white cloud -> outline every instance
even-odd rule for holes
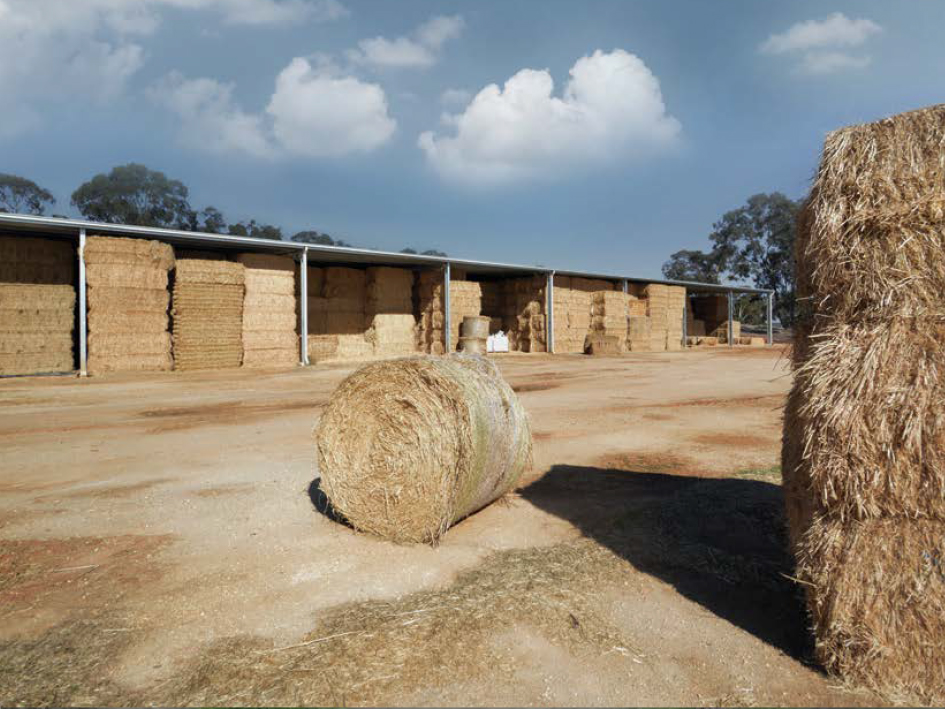
[[[396,128],[396,122],[389,116],[386,96],[380,85],[363,82],[353,77],[341,75],[329,65],[314,66],[305,58],[295,58],[280,74],[276,83],[276,89],[266,110],[273,120],[273,128],[276,138],[285,149],[294,154],[315,157],[333,156],[373,150],[389,140]]]
[[[176,73],[167,76],[148,91],[150,98],[180,119],[180,135],[183,143],[193,148],[212,153],[244,154],[261,158],[300,157],[331,157],[374,150],[390,139],[396,128],[396,122],[389,116],[386,95],[380,86],[343,75],[327,62],[316,62],[314,66],[307,58],[295,58],[277,77],[274,92],[264,113],[246,113],[233,99],[233,86],[209,78],[187,79]]]
[[[472,93],[469,90],[451,88],[446,90],[441,94],[440,99],[441,103],[448,105],[463,105],[468,104],[473,97]]]
[[[402,36],[391,40],[381,36],[359,41],[358,48],[347,51],[347,57],[351,62],[378,68],[420,68],[432,66],[438,59],[438,55],[443,46],[448,40],[457,38],[461,33],[465,23],[461,16],[437,16],[420,25],[410,37]]]
[[[882,32],[882,26],[867,18],[851,19],[838,11],[822,20],[810,20],[794,24],[784,32],[769,36],[758,48],[761,53],[772,55],[786,55],[798,57],[798,69],[804,74],[825,74],[848,69],[860,69],[869,65],[872,59],[866,54],[853,54],[846,50],[863,46],[870,38]]]
[[[206,78],[188,80],[176,72],[167,76],[147,91],[151,100],[173,112],[181,121],[181,138],[184,143],[194,148],[217,153],[242,152],[258,157],[271,157],[274,153],[274,147],[266,135],[261,118],[244,112],[233,102],[233,85]]]
[[[560,175],[572,169],[605,163],[620,156],[626,158],[657,152],[675,144],[681,129],[679,122],[667,113],[658,80],[640,58],[621,49],[606,54],[599,50],[578,60],[570,70],[570,79],[561,97],[553,96],[554,82],[548,71],[524,69],[512,76],[501,89],[496,83],[483,88],[460,115],[445,115],[443,119],[453,135],[424,132],[417,141],[432,166],[445,178],[458,182],[480,185],[501,184],[519,180]]]
[[[171,8],[216,12],[225,23],[264,26],[337,19],[348,11],[336,0],[0,0],[0,92],[4,97],[5,109],[0,115],[0,135],[11,135],[26,130],[39,121],[47,106],[70,100],[97,101],[111,100],[124,91],[128,82],[143,65],[146,55],[142,40],[155,32],[160,25],[162,11]]]

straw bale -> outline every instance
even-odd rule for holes
[[[453,523],[478,510],[511,490],[531,463],[532,439],[527,417],[519,401],[494,364],[482,358],[462,355],[445,358],[427,356],[392,360],[368,365],[348,377],[336,390],[317,427],[316,437],[321,484],[332,504],[355,528],[398,542],[436,542]]]
[[[244,330],[242,337],[243,339],[243,345],[245,349],[289,349],[294,352],[298,342],[298,337],[294,330],[282,331],[275,330],[271,331],[262,331]]]
[[[324,296],[329,298],[340,297],[365,299],[366,271],[344,267],[325,267],[324,272]]]
[[[175,284],[188,285],[196,284],[211,285],[243,285],[245,278],[245,270],[242,264],[226,261],[205,260],[197,259],[179,259],[175,271]]]
[[[38,263],[13,261],[9,262],[0,261],[0,283],[49,284],[73,284],[76,267],[74,263]]]
[[[88,313],[88,327],[90,331],[103,333],[108,332],[132,332],[136,330],[147,331],[167,331],[169,318],[167,312],[119,310],[96,308]]]
[[[145,268],[149,267],[159,270],[167,271],[175,266],[174,249],[168,244],[152,240],[132,238],[122,238],[99,236],[89,236],[86,241],[84,256],[86,266],[117,265]]]
[[[55,285],[41,284],[37,285],[25,284],[0,284],[0,309],[7,310],[32,309],[43,310],[71,310],[75,307],[76,296],[75,289],[67,285]]]
[[[337,336],[338,344],[336,352],[336,357],[340,359],[349,360],[353,360],[370,359],[374,354],[373,344],[366,339],[364,334],[345,334]]]
[[[338,312],[327,312],[327,334],[350,334],[363,333],[365,330],[365,316],[360,313]]]
[[[247,292],[244,298],[244,312],[256,310],[263,312],[268,312],[279,311],[291,313],[295,313],[295,295],[284,295],[268,293],[251,293]]]
[[[0,353],[0,375],[7,376],[67,372],[74,369],[74,357],[71,349],[50,353],[11,354]]]
[[[247,270],[256,270],[282,272],[290,276],[294,279],[296,268],[295,262],[293,258],[289,256],[253,253],[240,253],[236,255],[236,261],[244,265]]]
[[[316,362],[333,357],[338,349],[338,336],[326,335],[309,335],[307,339],[307,348],[310,361]]]
[[[277,330],[294,331],[296,323],[296,318],[294,314],[286,313],[267,313],[251,311],[243,313],[242,324],[246,330]],[[311,313],[309,326],[311,327]]]
[[[154,289],[166,289],[168,284],[168,272],[162,268],[151,266],[139,266],[127,264],[95,263],[88,265],[86,269],[87,282],[90,287],[102,286],[107,287]]]
[[[87,302],[89,313],[95,312],[99,309],[108,310],[119,308],[135,312],[152,311],[167,312],[170,302],[170,294],[165,288],[151,288],[92,286],[87,287]]]
[[[72,352],[73,339],[71,331],[66,332],[50,333],[42,332],[36,333],[0,331],[0,353],[7,354],[56,353]]]
[[[0,307],[0,332],[45,333],[73,332],[75,317],[73,308],[53,309],[28,308],[24,309],[9,309]]]
[[[104,333],[92,331],[88,337],[89,351],[101,356],[112,355],[159,354],[170,351],[170,335],[166,332],[158,332],[112,333],[108,332]]]
[[[75,247],[71,241],[40,237],[26,237],[18,235],[0,235],[0,261],[7,263],[40,264],[52,264],[71,265],[76,259]]]
[[[248,349],[244,351],[242,366],[248,368],[282,368],[298,366],[300,357],[296,344],[291,347],[264,349]]]
[[[256,293],[268,293],[294,296],[296,288],[295,280],[292,274],[286,274],[282,272],[268,272],[256,270],[247,270],[245,274],[245,284],[246,290]]]
[[[90,345],[88,360],[88,371],[93,374],[122,371],[170,371],[174,364],[169,351],[155,354],[149,353],[119,354],[110,353],[103,355],[92,350]]]

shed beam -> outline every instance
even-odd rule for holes
[[[78,329],[79,351],[79,375],[83,377],[88,376],[87,365],[88,358],[87,345],[87,311],[86,300],[87,296],[86,279],[86,269],[84,255],[86,243],[86,229],[80,227],[77,253],[78,257],[78,304],[79,322]]]
[[[555,272],[551,271],[547,275],[546,298],[547,302],[546,311],[546,339],[548,352],[552,354],[555,352],[554,321],[554,276]]]
[[[307,248],[302,250],[300,260],[299,294],[300,322],[300,362],[302,366],[307,366],[309,362],[307,347],[308,331],[308,313],[307,262]]]
[[[443,292],[444,314],[444,345],[446,355],[450,354],[452,350],[451,344],[451,317],[450,294],[451,270],[449,261],[444,266]]]

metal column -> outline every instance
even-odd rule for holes
[[[622,291],[624,294],[628,294],[628,280],[623,278],[622,283]]]
[[[728,334],[727,338],[729,347],[733,347],[733,338],[734,302],[734,293],[729,290],[728,297]]]
[[[682,316],[682,340],[681,344],[684,349],[687,347],[688,341],[688,322],[689,300],[688,292],[684,297],[684,306]]]
[[[443,285],[444,291],[443,295],[444,311],[444,344],[446,354],[450,354],[452,350],[451,333],[451,320],[450,291],[451,273],[450,264],[448,261],[444,267],[444,278]]]
[[[88,356],[87,349],[86,276],[84,253],[86,242],[86,228],[80,228],[79,232],[78,255],[78,301],[79,323],[78,331],[79,347],[79,375],[83,377],[88,376],[87,367]]]
[[[554,271],[550,271],[547,277],[546,296],[547,301],[546,314],[546,339],[548,352],[553,354],[555,351],[554,328]]]
[[[767,295],[767,342],[769,346],[773,345],[773,292],[769,292]]]
[[[307,269],[307,248],[302,250],[300,261],[299,295],[300,309],[300,364],[306,367],[309,363],[309,359],[307,350],[308,328],[308,306]]]

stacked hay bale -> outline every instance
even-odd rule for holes
[[[245,270],[242,264],[222,260],[194,259],[179,259],[176,266],[173,293],[173,345],[175,369],[184,371],[191,370],[240,367],[243,359],[243,319]]]
[[[266,254],[242,253],[237,256],[237,260],[245,269],[245,283],[242,323],[243,367],[293,367],[299,363],[299,342],[296,330],[296,305],[295,262],[291,257]]]
[[[590,328],[591,296],[589,292],[573,289],[571,277],[555,275],[553,299],[554,307],[554,344],[556,353],[583,353],[588,332]]]
[[[653,351],[652,325],[648,314],[646,298],[628,294],[628,313],[629,319],[628,326],[627,349],[634,352]]]
[[[647,314],[650,320],[650,330],[651,350],[655,351],[672,350],[678,350],[682,349],[683,326],[686,292],[684,287],[659,284],[648,284],[645,289],[645,293],[647,304]]]
[[[168,272],[176,263],[171,245],[151,240],[90,236],[86,242],[84,256],[86,265],[88,324],[88,368],[91,373],[114,371],[168,370],[172,369],[171,340],[168,330]]]
[[[418,349],[422,352],[440,355],[444,353],[444,336],[443,329],[445,321],[443,299],[444,290],[443,285],[443,274],[439,272],[424,271],[418,275],[415,288],[419,319],[417,327],[417,341]]]
[[[514,351],[527,352],[545,352],[547,349],[545,327],[545,303],[546,281],[544,277],[537,276],[529,278],[512,279],[503,283],[504,297],[504,319],[509,331],[510,349]]]
[[[790,534],[813,623],[818,658],[829,671],[898,699],[941,705],[945,700],[945,375],[945,161],[945,105],[830,133],[810,199],[801,216],[796,247],[799,302],[805,304],[797,328],[793,357],[795,380],[786,409],[782,463]]]
[[[18,237],[0,237],[0,375],[13,375],[72,371],[74,367],[73,337],[76,294],[72,284],[76,260],[75,248],[70,242]]]
[[[333,359],[346,360],[369,360],[374,354],[374,345],[367,339],[366,332],[370,323],[366,314],[367,302],[367,275],[365,270],[345,267],[326,267],[322,269],[309,269],[308,293],[309,327],[307,346],[310,361],[315,362]]]
[[[614,354],[625,351],[628,334],[628,295],[621,291],[607,290],[592,293],[591,320],[592,349],[599,350],[599,353]]]
[[[413,289],[414,275],[412,271],[406,269],[382,267],[367,268],[367,292],[366,311],[370,326],[365,338],[373,345],[373,354],[378,357],[402,356],[417,353],[416,319],[413,315]]]
[[[480,283],[471,281],[450,279],[450,298],[451,342],[454,350],[458,348],[458,342],[461,335],[460,328],[463,319],[468,316],[480,316],[482,306],[482,295]]]
[[[487,354],[487,344],[490,328],[490,318],[483,316],[465,316],[461,325],[458,346],[459,351],[469,354],[482,355]]]
[[[348,377],[334,392],[315,433],[321,485],[331,503],[353,527],[398,542],[435,542],[452,524],[509,492],[532,463],[532,439],[527,417],[519,401],[494,364],[483,357],[456,355],[448,357],[412,357],[367,365]]]

